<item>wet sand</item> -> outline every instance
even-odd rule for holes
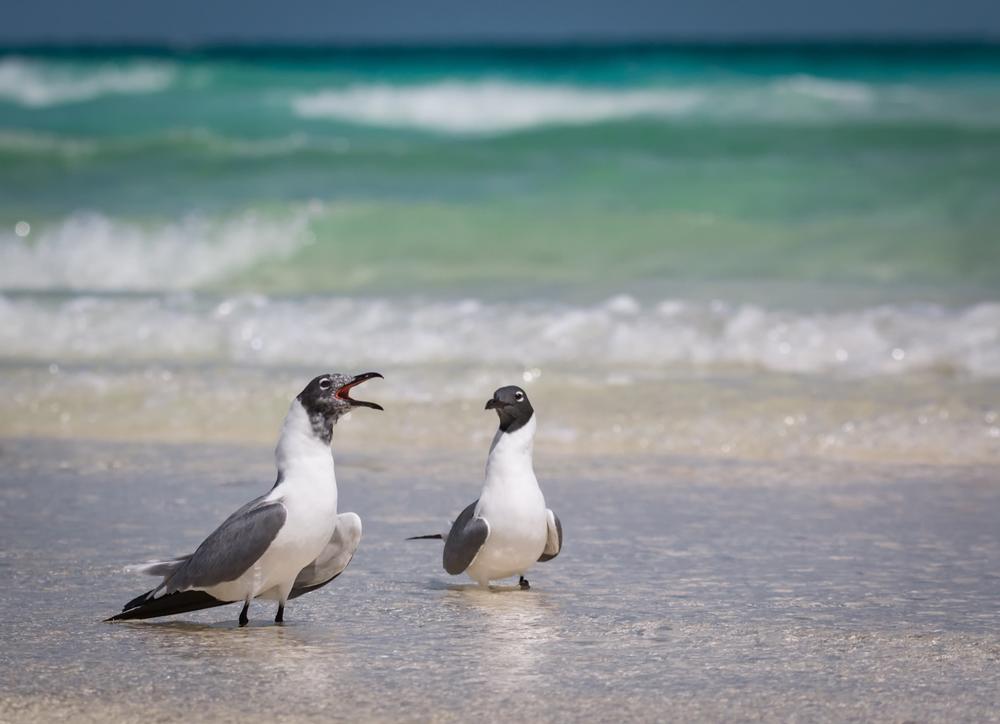
[[[531,572],[532,590],[481,590],[441,571],[438,542],[402,542],[405,536],[438,530],[478,492],[483,460],[475,450],[437,455],[396,449],[380,454],[337,453],[342,509],[360,513],[366,530],[359,552],[340,580],[289,605],[284,626],[274,626],[272,605],[254,604],[248,629],[236,628],[238,605],[156,621],[111,625],[100,622],[151,581],[120,572],[126,563],[188,551],[232,509],[272,484],[271,450],[261,447],[9,439],[0,440],[0,593],[5,619],[0,635],[0,721],[91,720],[149,721],[258,719],[440,721],[511,718],[547,721],[730,719],[985,721],[1000,718],[1000,472],[996,466],[905,465],[808,460],[758,462],[669,455],[574,457],[540,451],[535,464],[550,506],[559,512],[567,533],[563,555]]]

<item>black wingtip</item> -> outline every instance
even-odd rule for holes
[[[437,533],[439,534],[433,534],[417,536],[409,537],[404,540],[413,540],[434,539],[443,540],[444,538],[443,534]]]
[[[148,593],[129,602],[122,612],[104,620],[104,622],[112,622],[130,620],[138,620],[190,612],[229,604],[232,601],[221,601],[202,591],[185,591],[166,595],[159,598],[145,600]]]
[[[157,589],[153,589],[136,597],[125,604],[122,609],[123,613],[141,606],[150,600]]]

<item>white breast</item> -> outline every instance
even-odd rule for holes
[[[535,563],[542,553],[546,540],[546,504],[533,470],[532,455],[536,421],[534,415],[522,428],[512,433],[497,432],[486,466],[486,481],[475,513],[486,519],[490,526],[490,537],[467,572],[480,583],[522,574]]]
[[[280,501],[286,512],[285,522],[266,552],[251,569],[235,581],[224,584],[207,592],[227,600],[238,600],[256,596],[273,588],[284,594],[290,590],[298,573],[320,555],[336,529],[338,495],[333,457],[330,447],[314,436],[306,411],[296,399],[289,410],[275,454],[280,481],[267,496],[267,501]]]

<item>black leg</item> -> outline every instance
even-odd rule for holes
[[[279,604],[274,622],[277,623],[283,623],[284,603],[279,603]]]
[[[244,605],[240,614],[239,619],[239,626],[243,627],[247,625],[249,620],[248,618],[249,600],[247,600]]]
[[[527,579],[520,575],[519,585],[522,590],[530,590],[530,585]]]

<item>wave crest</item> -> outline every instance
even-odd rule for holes
[[[872,103],[875,99],[875,93],[869,85],[861,82],[825,79],[807,75],[799,74],[775,83],[775,89],[781,93],[795,94],[835,103],[854,105],[864,105]]]
[[[0,58],[0,98],[31,108],[43,108],[63,104],[92,100],[106,95],[151,93],[165,90],[173,81],[176,72],[170,64],[147,61],[125,64],[100,64],[85,69],[66,64],[36,61],[14,57]]]
[[[94,213],[78,213],[56,225],[33,232],[31,238],[21,238],[10,232],[0,233],[0,289],[24,289],[37,290],[70,289],[140,291],[193,288],[248,268],[263,258],[286,256],[310,241],[309,221],[317,210],[309,206],[282,218],[264,218],[252,211],[219,220],[193,215],[174,223],[150,226],[116,220]]]
[[[549,303],[500,304],[469,300],[448,302],[330,297],[299,299],[237,296],[210,303],[187,296],[133,298],[86,296],[66,301],[30,297],[0,298],[0,348],[7,359],[214,361],[275,367],[328,364],[329,360],[347,359],[379,365],[514,365],[524,368],[594,366],[629,375],[628,369],[656,377],[670,365],[756,367],[776,372],[866,377],[918,372],[947,372],[982,377],[1000,377],[1000,303],[984,303],[958,310],[932,305],[902,307],[886,306],[842,313],[810,314],[745,305],[667,301],[646,307],[631,297],[619,297],[598,305],[574,306]]]
[[[304,119],[329,119],[353,124],[459,134],[490,134],[520,131],[552,125],[583,125],[643,118],[674,119],[701,119],[715,123],[741,122],[833,124],[849,122],[946,123],[972,127],[995,127],[1000,98],[990,92],[971,94],[942,85],[871,82],[799,74],[764,78],[733,78],[689,84],[681,82],[625,87],[613,87],[525,82],[506,79],[450,80],[407,85],[383,83],[362,83],[301,94],[291,100],[293,112]]]
[[[584,124],[642,116],[671,116],[689,111],[701,101],[701,94],[696,91],[661,89],[604,90],[562,85],[521,84],[497,79],[473,82],[449,81],[409,86],[382,84],[362,84],[297,96],[293,101],[293,110],[302,118],[330,118],[352,123],[391,127],[410,127],[424,130],[467,133],[512,131],[553,124]]]

